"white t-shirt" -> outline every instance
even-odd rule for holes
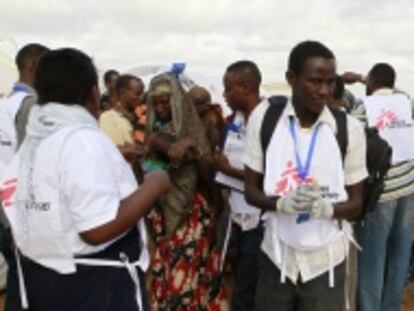
[[[265,225],[265,236],[262,245],[262,249],[279,269],[284,270],[287,276],[292,282],[296,283],[300,275],[303,282],[306,282],[317,277],[343,261],[347,254],[347,248],[344,243],[343,239],[336,240],[326,247],[323,247],[308,251],[297,249],[285,243],[276,234],[277,228]],[[367,175],[366,165],[365,161],[366,145],[365,135],[362,124],[354,118],[347,116],[348,136],[348,142],[347,151],[344,162],[344,169],[345,185],[350,185],[355,184],[363,180]],[[259,173],[264,173],[264,157],[262,149],[260,135],[263,119],[269,105],[268,101],[264,101],[257,106],[250,116],[247,128],[247,141],[246,152],[244,158],[245,165]],[[330,124],[336,130],[336,125],[335,120],[328,109],[324,109],[319,118],[320,121]],[[283,115],[294,115],[293,105],[289,102]],[[299,135],[303,130],[298,128]]]
[[[244,181],[231,177],[219,172],[216,177],[216,181],[229,187],[230,189],[229,204],[231,208],[233,221],[240,225],[243,230],[250,230],[256,228],[260,221],[260,215],[261,211],[255,207],[248,204],[244,197]],[[223,152],[232,166],[238,169],[244,169],[244,165],[242,157],[245,151],[246,139],[246,131],[245,116],[241,111],[237,111],[232,122],[233,128],[228,130]]]
[[[0,177],[3,175],[14,156],[16,152],[17,144],[17,137],[15,125],[15,118],[19,108],[23,100],[28,96],[30,96],[30,94],[23,92],[17,92],[8,97],[0,100]]]
[[[61,195],[61,212],[62,224],[67,233],[67,237],[73,253],[78,255],[97,252],[107,247],[112,241],[96,246],[88,244],[81,239],[79,233],[101,226],[115,219],[120,205],[120,201],[137,189],[137,185],[131,169],[110,139],[100,131],[86,128],[75,132],[66,140],[62,150],[59,170]],[[43,166],[47,160],[48,149],[53,147],[55,141],[59,140],[63,132],[58,132],[44,140],[38,148],[37,163],[44,161]]]
[[[365,155],[366,145],[365,135],[362,123],[352,116],[347,115],[348,133],[348,142],[347,151],[344,163],[345,181],[345,185],[352,185],[362,180],[367,176],[366,165],[366,159]],[[244,155],[244,163],[253,170],[259,173],[263,173],[264,156],[262,150],[260,135],[263,119],[266,111],[269,106],[269,102],[265,100],[258,105],[250,115],[247,127],[246,152]]]

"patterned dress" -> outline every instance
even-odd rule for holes
[[[150,217],[156,236],[156,245],[152,265],[152,277],[150,293],[151,301],[151,310],[187,311],[204,310],[229,310],[228,301],[228,294],[223,282],[221,273],[219,269],[220,253],[214,249],[211,242],[213,238],[213,231],[212,214],[204,198],[200,194],[196,194],[192,200],[191,207],[187,220],[181,227],[167,239],[163,233],[163,225],[162,214],[160,210],[154,210]]]
[[[167,141],[173,143],[185,138],[191,139],[197,152],[193,150],[182,159],[171,164],[168,154],[162,153],[150,149],[146,157],[147,165],[146,172],[157,166],[168,170],[172,184],[171,191],[163,197],[162,203],[151,213],[150,218],[152,230],[155,234],[155,244],[151,270],[150,302],[151,310],[185,311],[203,311],[228,310],[228,296],[219,267],[220,254],[214,246],[214,213],[207,201],[199,192],[201,180],[195,160],[211,153],[204,129],[193,104],[186,94],[176,77],[168,74],[164,74],[154,78],[151,82],[149,89],[147,105],[147,138],[155,133]],[[160,118],[154,108],[154,97],[165,93],[169,95],[171,115],[171,121]]]

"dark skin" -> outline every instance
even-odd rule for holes
[[[133,113],[135,109],[139,103],[143,92],[143,86],[142,82],[136,79],[132,79],[129,84],[125,89],[120,90],[118,96],[119,104],[125,109],[131,113]],[[121,153],[128,162],[134,161],[136,157],[143,154],[143,148],[139,148],[136,144],[126,144],[118,147]]]
[[[255,107],[259,104],[260,100],[259,92],[254,82],[251,78],[248,73],[226,72],[223,79],[224,89],[224,96],[228,104],[233,111],[241,111],[245,117],[246,122]],[[214,163],[216,170],[221,172],[227,175],[241,180],[245,180],[245,171],[232,166],[231,165],[227,157],[220,151],[216,150],[213,156]]]
[[[136,79],[131,79],[129,83],[128,87],[125,88],[120,90],[118,96],[118,100],[120,105],[127,110],[132,113],[133,113],[135,108],[139,105],[143,91],[144,91],[142,82]]]
[[[295,111],[302,128],[309,128],[313,126],[327,103],[333,92],[335,80],[336,67],[334,59],[327,59],[319,57],[314,57],[306,60],[301,72],[297,74],[291,71],[286,72],[286,77],[289,84],[292,88],[292,100]],[[246,201],[250,204],[258,207],[265,211],[275,211],[276,203],[280,197],[265,195],[262,188],[263,184],[263,174],[257,172],[246,166],[245,173]],[[334,204],[334,213],[333,217],[337,219],[355,219],[361,213],[362,207],[363,181],[345,187],[348,194],[348,199],[346,202]]]
[[[119,77],[119,75],[115,73],[114,73],[110,75],[110,77],[109,81],[105,83],[105,85],[107,89],[108,93],[111,98],[116,98],[116,94],[115,87],[116,82]]]
[[[38,58],[33,58],[27,59],[22,70],[19,73],[19,81],[30,86],[33,86],[35,73],[40,57]]]
[[[152,151],[166,155],[170,160],[172,162],[181,163],[186,156],[193,155],[197,155],[198,151],[193,140],[188,137],[183,138],[177,141],[172,140],[167,137],[157,133],[152,133],[148,140],[148,146]],[[153,104],[157,118],[163,122],[171,121],[172,115],[170,103],[170,98],[168,94],[165,94],[154,97]],[[211,182],[211,165],[206,157],[195,157],[196,164],[202,178],[207,182]],[[180,167],[173,167],[177,169]]]
[[[169,191],[170,187],[170,182],[167,174],[162,171],[155,171],[146,178],[140,188],[124,199],[120,203],[117,214],[115,219],[105,224],[87,231],[81,232],[80,237],[86,242],[92,245],[98,245],[109,241],[117,237],[126,232],[131,228],[150,211],[159,197]],[[99,101],[100,95],[98,88],[94,86],[89,101],[84,105],[96,118],[99,111]]]

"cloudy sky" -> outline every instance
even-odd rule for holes
[[[338,72],[354,70],[365,74],[375,62],[384,61],[391,63],[398,72],[397,85],[414,95],[414,4],[412,0],[365,0],[316,0],[312,1],[252,0],[248,1],[238,0],[119,0],[115,1],[93,0],[0,0],[0,55],[0,93],[14,79],[12,68],[5,64],[4,56],[12,59],[18,48],[28,42],[41,42],[53,48],[68,46],[80,48],[92,56],[100,72],[112,67],[122,71],[144,64],[169,64],[175,61],[185,61],[191,71],[202,72],[211,76],[220,77],[228,64],[239,59],[255,60],[263,72],[265,81],[284,81],[287,55],[292,47],[301,40],[310,39],[320,40],[335,52],[338,62]]]

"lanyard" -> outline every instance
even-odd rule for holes
[[[29,94],[31,93],[29,89],[26,87],[25,86],[16,84],[17,85],[14,85],[12,90],[14,91],[12,92],[24,92]]]
[[[304,166],[299,154],[298,149],[297,139],[294,119],[290,117],[290,131],[294,144],[295,153],[295,157],[298,173],[300,178],[303,183],[309,174],[310,168],[311,163],[313,158],[316,141],[317,136],[319,132],[320,123],[316,126],[312,132],[311,140],[309,145],[306,159],[305,166]],[[307,222],[310,218],[310,213],[302,213],[298,215],[296,222],[299,224],[305,222]]]
[[[298,150],[298,146],[297,139],[295,123],[292,117],[289,119],[290,123],[290,133],[292,137],[294,144],[295,157],[298,173],[300,178],[303,183],[309,174],[310,168],[314,153],[316,142],[317,137],[319,130],[320,123],[316,126],[312,132],[311,140],[309,145],[306,159],[305,166],[304,166],[299,154]]]
[[[241,128],[242,128],[242,124],[240,123],[241,124],[237,124],[233,122],[227,125],[227,130],[229,131],[236,132],[236,133],[240,132]]]

